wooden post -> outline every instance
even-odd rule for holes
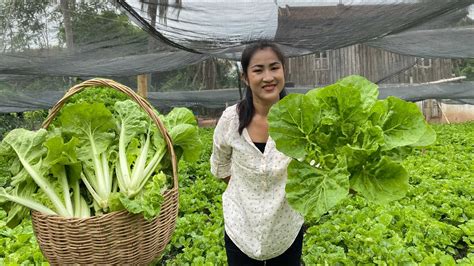
[[[148,86],[148,79],[147,74],[137,75],[137,85],[138,83],[137,90],[137,94],[146,99],[147,98]]]
[[[431,99],[427,99],[425,100],[427,104],[426,107],[426,112],[425,117],[427,122],[430,122],[432,119],[432,112],[433,106],[432,101]]]

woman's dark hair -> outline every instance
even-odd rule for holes
[[[269,48],[276,54],[282,65],[283,69],[285,69],[285,57],[281,50],[274,43],[264,40],[248,45],[242,53],[241,58],[241,64],[243,73],[243,77],[247,78],[247,72],[250,61],[253,56],[257,51]],[[237,106],[238,116],[239,114],[239,129],[238,127],[239,134],[242,134],[244,128],[245,128],[249,125],[251,121],[255,111],[253,103],[253,99],[252,92],[249,86],[247,85],[244,99],[239,102]],[[284,87],[280,94],[280,100],[287,95],[287,91]]]

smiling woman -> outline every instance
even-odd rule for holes
[[[250,89],[255,102],[258,107],[261,105],[266,106],[275,103],[279,98],[279,94],[282,90],[284,85],[284,75],[282,62],[271,48],[264,48],[255,53],[249,63],[249,67],[243,77],[246,84]]]
[[[239,122],[239,133],[242,134],[243,129],[250,125],[253,126],[258,125],[259,118],[265,117],[270,107],[280,99],[284,97],[287,93],[284,87],[285,82],[284,71],[284,55],[275,44],[266,41],[262,41],[249,46],[242,54],[241,63],[243,71],[242,78],[247,87],[245,99],[238,104]],[[256,123],[251,123],[254,119]]]
[[[225,246],[229,265],[289,265],[300,265],[303,236],[302,226],[304,218],[290,207],[285,197],[285,188],[287,177],[287,167],[290,159],[276,149],[275,142],[269,137],[267,116],[271,107],[286,95],[284,72],[284,56],[275,44],[264,41],[260,41],[247,47],[242,54],[241,62],[243,70],[242,78],[247,86],[246,97],[241,102],[226,109],[218,122],[214,133],[213,152],[211,156],[211,171],[217,177],[229,183],[222,197],[225,228]]]

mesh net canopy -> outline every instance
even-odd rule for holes
[[[5,0],[0,2],[0,89],[2,93],[0,112],[12,112],[48,108],[67,88],[81,80],[92,77],[108,77],[135,88],[137,74],[151,75],[149,98],[162,100],[159,104],[180,106],[193,104],[212,107],[224,105],[228,100],[227,89],[218,93],[204,91],[210,89],[238,88],[238,75],[234,60],[239,60],[243,48],[251,42],[264,39],[276,42],[288,57],[287,79],[297,90],[332,83],[346,75],[357,74],[365,76],[374,82],[387,85],[386,93],[408,99],[444,98],[449,99],[474,99],[472,82],[463,82],[409,86],[395,85],[401,83],[425,83],[462,74],[457,67],[469,65],[474,56],[474,0],[319,0],[211,1],[189,0],[141,0],[87,1],[43,0],[33,1]],[[242,96],[237,89],[229,89],[235,102]],[[184,93],[180,91],[195,89],[194,93]],[[184,97],[192,97],[193,101],[184,101]]]
[[[239,91],[235,89],[221,89],[217,90],[191,91],[157,92],[148,92],[148,101],[162,111],[167,111],[176,106],[182,106],[196,110],[210,109],[214,111],[221,110],[223,106],[228,106],[238,102],[241,98]],[[383,99],[389,96],[395,96],[405,100],[414,102],[426,99],[450,99],[449,103],[454,104],[474,104],[474,99],[472,96],[472,91],[474,87],[474,82],[463,82],[440,84],[419,84],[415,85],[391,84],[382,84],[379,88],[379,98]],[[42,109],[47,109],[54,105],[65,94],[60,91],[48,91],[40,91],[34,95],[27,93],[6,93],[0,100],[0,113],[4,113],[21,112]],[[287,88],[289,93],[305,93],[314,87],[300,87],[298,88]]]
[[[195,1],[183,2],[170,6],[166,18],[161,20],[153,18],[148,10],[159,1],[130,1],[117,1],[140,26],[158,39],[167,40],[179,47],[185,47],[187,50],[226,58],[239,59],[243,44],[259,39],[268,39],[283,45],[286,55],[295,56],[327,50],[341,48],[360,43],[365,43],[403,54],[421,56],[455,58],[472,58],[474,54],[474,28],[468,15],[470,6],[474,1],[419,0],[409,1],[384,0],[320,1]],[[430,46],[426,41],[437,41]]]

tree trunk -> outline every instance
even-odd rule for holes
[[[60,0],[60,8],[63,15],[63,21],[65,32],[66,42],[66,46],[69,54],[73,54],[74,50],[73,32],[71,19],[70,8],[73,8],[75,0],[71,2],[67,0]]]
[[[149,0],[148,3],[148,7],[147,11],[150,18],[150,25],[153,27],[157,26],[156,25],[156,21],[158,5],[158,0]],[[148,51],[151,52],[156,46],[157,45],[156,40],[153,36],[148,36]],[[161,16],[161,12],[160,10],[160,14]]]
[[[198,87],[198,90],[213,90],[217,89],[217,84],[218,62],[216,58],[211,58],[201,62],[197,65],[196,74],[193,78],[192,82],[194,86]]]
[[[166,25],[167,14],[168,8],[168,0],[139,0],[143,3],[147,3],[148,9],[147,7],[147,12],[149,16],[150,20],[150,25],[154,28],[156,28],[157,13],[159,13],[160,20]],[[148,51],[149,53],[153,52],[158,45],[158,41],[152,36],[148,36]],[[142,75],[146,75],[146,87],[148,88],[151,83],[152,79],[151,73]],[[182,0],[175,0],[176,6],[175,6],[179,11],[182,6]],[[144,77],[138,77],[143,82]]]
[[[149,85],[150,85],[152,80],[152,76],[150,72],[146,74],[140,75],[138,77],[139,82],[138,83],[138,91],[139,95],[145,98],[147,97]],[[156,22],[156,18],[158,6],[158,0],[150,0],[148,3],[148,7],[147,11],[150,18],[150,25],[155,28]],[[148,36],[148,51],[149,53],[153,52],[153,51],[157,45],[157,40],[152,36]]]
[[[73,30],[71,16],[70,8],[73,9],[75,8],[75,1],[61,0],[60,1],[60,8],[63,15],[63,23],[65,31],[66,44],[66,48],[68,54],[71,55],[74,53],[74,47]],[[74,82],[74,81],[72,77],[68,77],[69,84],[71,87]]]

